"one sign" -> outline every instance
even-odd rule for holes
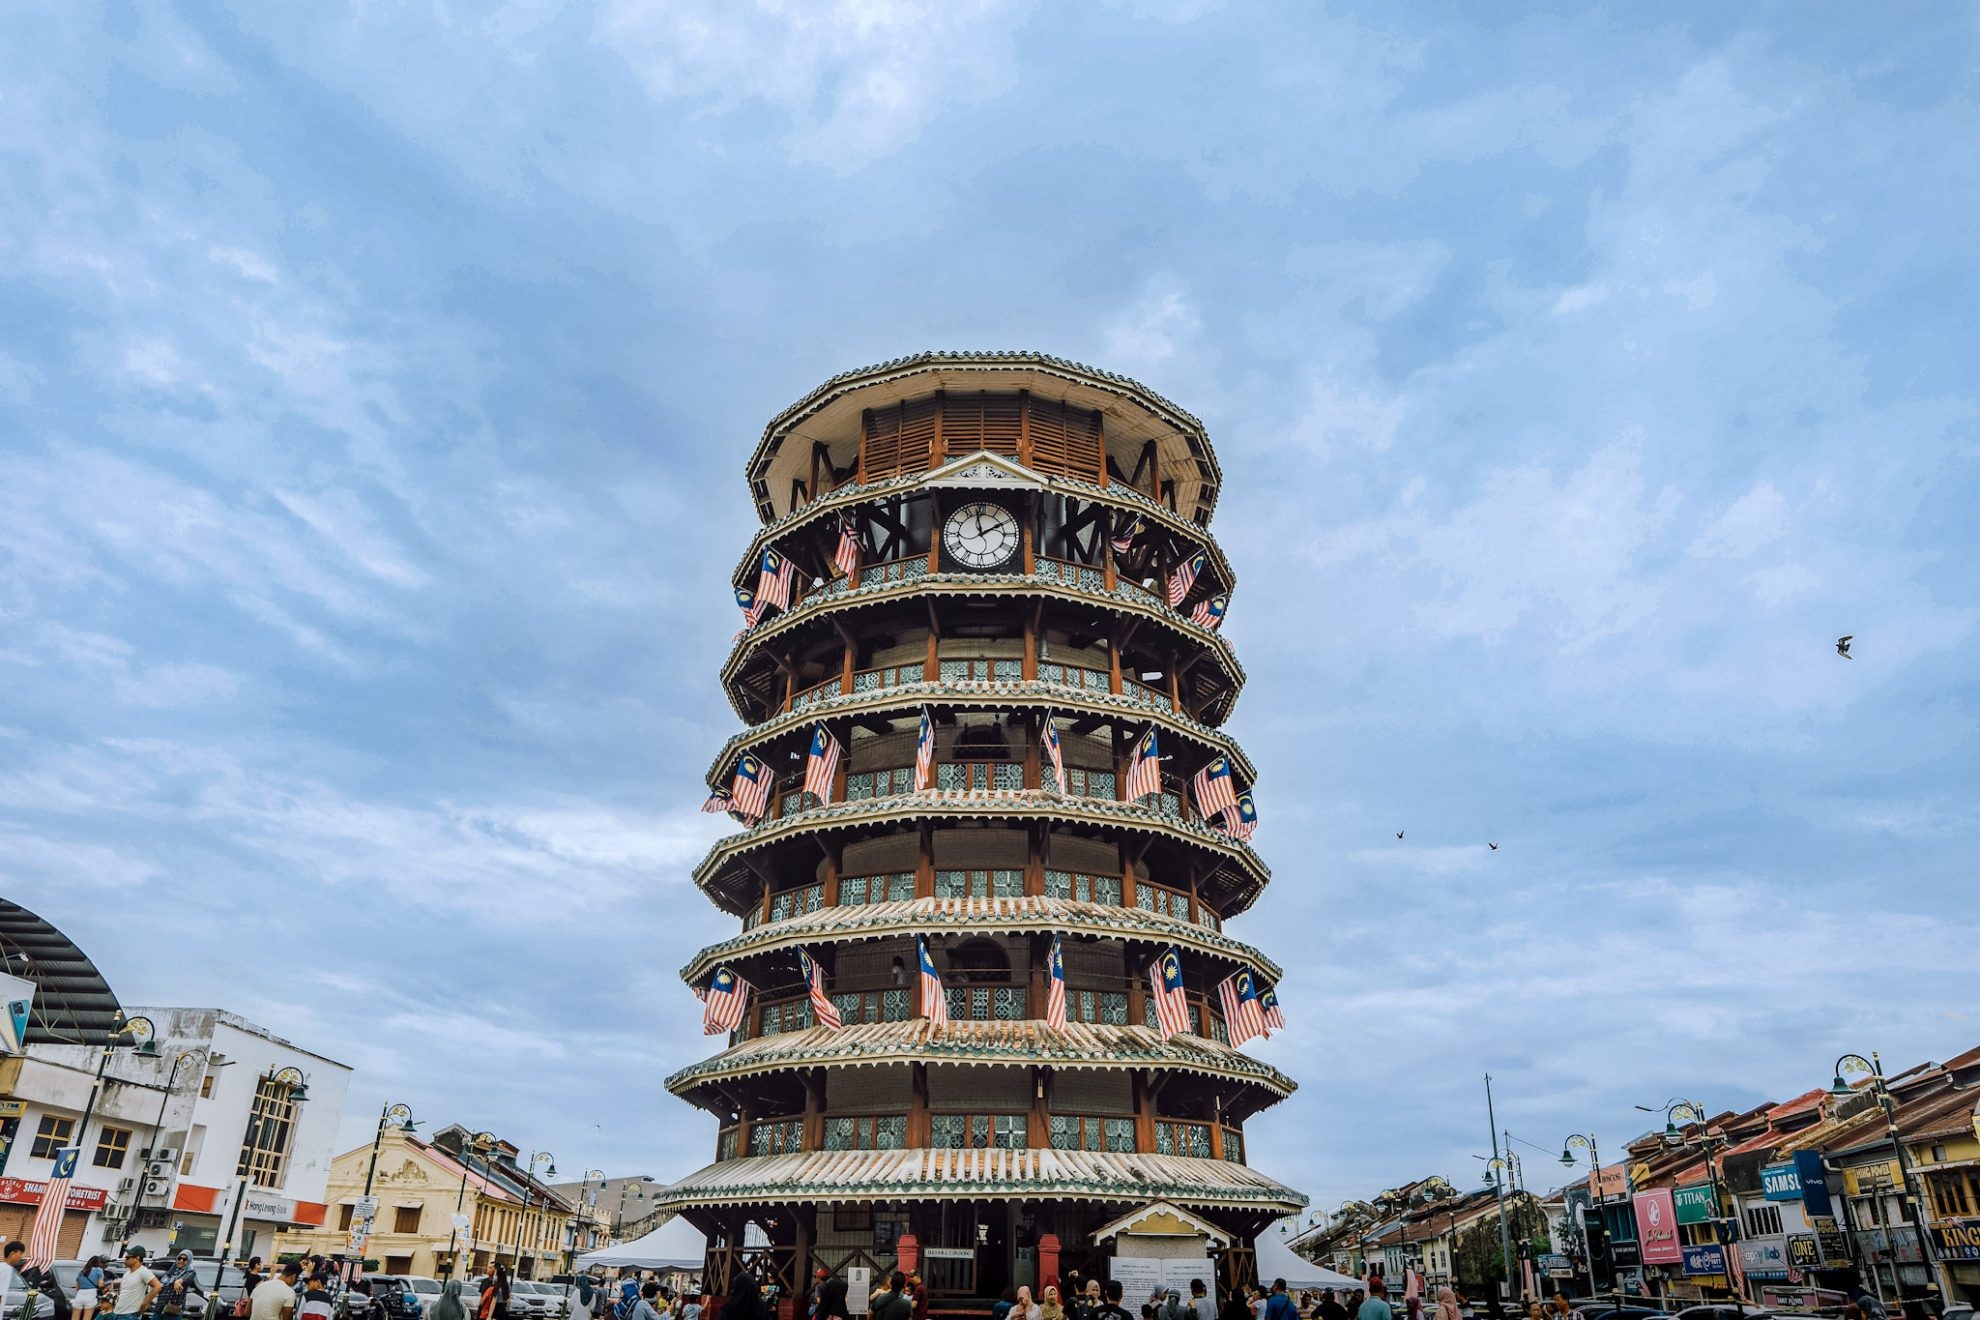
[[[1693,1224],[1706,1222],[1714,1217],[1712,1187],[1709,1182],[1676,1187],[1673,1192],[1676,1221],[1680,1224]]]
[[[4,1001],[4,1012],[0,1014],[0,1054],[15,1055],[23,1052],[25,1035],[36,988],[33,981],[8,974],[0,974],[0,1001]]]
[[[1791,1266],[1800,1269],[1818,1268],[1821,1263],[1821,1254],[1819,1244],[1814,1234],[1791,1234],[1787,1238],[1788,1258]]]
[[[1683,1247],[1682,1271],[1687,1276],[1710,1275],[1724,1275],[1726,1271],[1726,1251],[1722,1244],[1703,1244]]]
[[[860,1265],[848,1265],[844,1271],[847,1283],[847,1309],[851,1315],[860,1316],[868,1314],[872,1287],[872,1271],[870,1266]]]
[[[1641,1263],[1655,1265],[1680,1264],[1683,1258],[1672,1191],[1669,1187],[1637,1191],[1632,1202],[1638,1233]]]
[[[1945,1260],[1968,1261],[1980,1261],[1980,1224],[1968,1222],[1935,1226],[1929,1230],[1934,1244],[1940,1257]]]
[[[1771,1201],[1797,1201],[1802,1199],[1802,1187],[1798,1168],[1791,1163],[1765,1167],[1761,1172],[1761,1177],[1765,1199]]]

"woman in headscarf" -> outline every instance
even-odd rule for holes
[[[1448,1286],[1442,1286],[1437,1290],[1435,1305],[1435,1320],[1462,1320],[1460,1310],[1454,1290]]]
[[[1163,1305],[1157,1313],[1159,1320],[1194,1320],[1193,1311],[1182,1304],[1179,1291],[1172,1289],[1167,1292]]]
[[[1058,1288],[1049,1284],[1043,1289],[1043,1298],[1038,1309],[1039,1320],[1066,1320]]]
[[[450,1278],[443,1283],[441,1295],[425,1312],[423,1320],[467,1320],[467,1312],[461,1300],[462,1285],[459,1280]]]
[[[1034,1301],[1030,1287],[1028,1285],[1017,1288],[1016,1300],[1009,1314],[1009,1320],[1039,1320],[1039,1307]]]

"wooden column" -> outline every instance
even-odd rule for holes
[[[1027,789],[1038,789],[1042,787],[1042,745],[1044,734],[1044,710],[1033,711],[1036,720],[1026,740],[1023,765],[1023,786]]]
[[[1170,661],[1167,674],[1173,710],[1180,711],[1182,707],[1180,692],[1180,683],[1175,653],[1171,652]]]
[[[934,894],[934,867],[932,853],[932,825],[924,820],[919,826],[918,839],[918,849],[915,874],[917,898],[932,898]]]
[[[1031,398],[1029,390],[1021,390],[1019,394],[1020,414],[1020,425],[1017,457],[1019,462],[1027,467],[1033,466],[1034,461],[1030,422],[1030,406]]]
[[[1049,1068],[1033,1067],[1031,1071],[1033,1097],[1027,1121],[1027,1143],[1031,1150],[1050,1150],[1050,1117],[1053,1074]]]
[[[1028,1003],[1027,1008],[1028,1016],[1042,1021],[1045,1000],[1046,982],[1046,965],[1049,960],[1051,935],[1034,934],[1027,940],[1030,956],[1027,989]]]
[[[854,690],[854,677],[856,662],[856,650],[850,641],[842,642],[841,695],[851,695]]]
[[[927,559],[927,573],[932,574],[940,572],[940,550],[942,531],[942,511],[939,491],[931,490],[928,494],[931,508],[930,543]]]
[[[842,845],[835,842],[825,846],[824,904],[830,908],[839,905],[843,851]],[[844,800],[844,785],[842,777],[837,786],[838,800]]]
[[[946,391],[938,391],[936,395],[933,422],[934,429],[930,447],[930,460],[928,465],[931,470],[942,465],[946,461],[947,455],[945,429]]]
[[[1149,1092],[1147,1069],[1136,1069],[1131,1073],[1137,1152],[1152,1153],[1155,1148],[1155,1138],[1152,1099]]]
[[[1202,920],[1202,909],[1199,896],[1199,868],[1193,863],[1189,866],[1188,879],[1191,920],[1199,924],[1204,924]]]
[[[927,1064],[917,1062],[911,1065],[912,1089],[911,1103],[906,1125],[906,1146],[911,1149],[926,1148],[931,1140],[927,1074]]]
[[[1224,1159],[1223,1142],[1223,1127],[1221,1115],[1221,1095],[1215,1095],[1213,1099],[1213,1113],[1210,1128],[1210,1141],[1211,1157],[1220,1161]]]
[[[1046,827],[1035,823],[1027,832],[1027,859],[1025,872],[1024,891],[1027,895],[1034,896],[1042,895],[1044,862],[1043,836]]]
[[[762,893],[760,907],[760,923],[767,923],[770,919],[772,892],[770,881],[766,877],[761,879]]]
[[[1098,451],[1098,469],[1096,474],[1097,484],[1103,489],[1108,487],[1109,481],[1106,440],[1104,428],[1104,417],[1098,417],[1096,421],[1096,439]]]
[[[1034,519],[1028,515],[1021,519],[1020,534],[1021,538],[1021,560],[1023,571],[1026,575],[1036,574],[1036,543],[1034,533]]]
[[[803,1115],[803,1148],[809,1152],[823,1149],[823,1125],[825,1097],[824,1069],[814,1067],[804,1074],[805,1101]]]
[[[1037,610],[1027,616],[1024,624],[1022,669],[1021,674],[1024,681],[1029,682],[1037,681],[1038,673],[1038,663],[1039,645],[1038,629],[1041,621]]]
[[[867,479],[867,440],[871,430],[871,410],[862,410],[860,435],[855,464],[855,481],[863,484]]]
[[[1116,632],[1109,637],[1109,670],[1110,692],[1115,695],[1121,695],[1123,690],[1123,673],[1120,654],[1119,633]]]
[[[795,1254],[793,1263],[791,1296],[786,1299],[785,1305],[793,1305],[801,1302],[812,1283],[810,1256],[815,1237],[814,1232],[816,1209],[814,1205],[801,1203],[795,1207]]]

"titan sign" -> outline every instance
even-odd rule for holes
[[[1708,1183],[1676,1187],[1673,1193],[1676,1221],[1680,1224],[1693,1224],[1706,1222],[1713,1218],[1712,1186]]]

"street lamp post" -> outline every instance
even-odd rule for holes
[[[1724,1205],[1718,1161],[1719,1151],[1729,1143],[1724,1134],[1714,1134],[1705,1127],[1708,1116],[1701,1103],[1695,1101],[1678,1099],[1668,1103],[1664,1110],[1667,1122],[1662,1140],[1670,1147],[1695,1147],[1703,1151],[1712,1201],[1712,1222],[1720,1245],[1728,1252],[1737,1250],[1738,1229],[1736,1221],[1728,1220],[1723,1214]],[[1699,1135],[1694,1139],[1686,1136],[1679,1123],[1700,1125]],[[1742,1287],[1739,1294],[1742,1301],[1748,1300]],[[1636,1106],[1648,1112],[1656,1112],[1648,1107]],[[1735,1276],[1729,1268],[1728,1281]]]
[[[605,1175],[601,1169],[587,1169],[583,1176],[571,1223],[571,1244],[564,1274],[566,1278],[560,1316],[562,1320],[570,1315],[570,1290],[573,1279],[589,1186],[592,1179],[597,1178],[602,1186]]]
[[[547,1152],[535,1151],[529,1157],[524,1184],[524,1202],[518,1230],[518,1267],[522,1262],[524,1236],[530,1234],[529,1211],[537,1180],[536,1172],[538,1165],[548,1163],[547,1176],[554,1178],[556,1174],[554,1156]],[[531,1257],[531,1273],[521,1276],[533,1279],[542,1244],[542,1226],[539,1222],[534,1232],[534,1250]]]
[[[473,1153],[492,1148],[497,1139],[492,1132],[477,1132],[463,1144],[461,1154],[463,1174],[457,1200],[454,1223],[450,1234],[448,1278],[454,1278],[460,1262],[460,1220],[471,1169]],[[470,1251],[472,1239],[470,1235],[469,1242]]]
[[[1927,1269],[1928,1288],[1945,1298],[1948,1294],[1941,1273],[1941,1265],[1923,1217],[1922,1200],[1916,1188],[1913,1169],[1896,1125],[1896,1106],[1887,1086],[1878,1054],[1873,1051],[1868,1059],[1856,1054],[1845,1054],[1836,1060],[1831,1094],[1839,1098],[1853,1094],[1853,1089],[1845,1079],[1845,1072],[1862,1072],[1869,1075],[1877,1102],[1885,1117],[1887,1138],[1891,1143],[1904,1185],[1903,1200],[1907,1217],[1918,1236],[1922,1259]]]
[[[1593,1200],[1598,1212],[1597,1219],[1604,1218],[1600,1213],[1604,1203],[1598,1145],[1592,1132],[1587,1134],[1571,1134],[1565,1139],[1560,1160],[1564,1166],[1573,1167],[1578,1163],[1573,1152],[1576,1146],[1588,1150],[1592,1174]],[[1593,1241],[1584,1224],[1584,1252],[1591,1297],[1599,1290],[1595,1275]],[[1606,1222],[1603,1229],[1606,1235]]]

